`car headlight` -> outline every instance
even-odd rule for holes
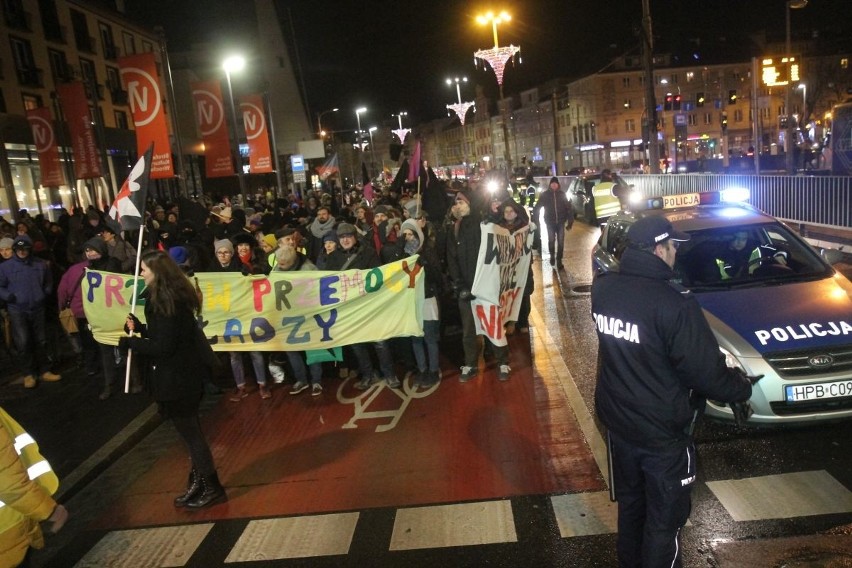
[[[730,368],[737,368],[741,370],[745,373],[747,373],[745,368],[738,358],[729,351],[724,348],[720,346],[720,350],[725,357],[725,364]]]

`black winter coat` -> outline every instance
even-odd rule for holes
[[[472,290],[478,258],[481,236],[480,223],[478,217],[471,213],[449,227],[449,233],[447,239],[447,268],[454,288]]]
[[[550,226],[556,226],[568,222],[573,223],[574,217],[573,207],[568,199],[567,195],[560,187],[555,190],[548,188],[540,193],[538,202],[535,206],[533,211],[532,218],[534,222],[538,222],[538,214],[541,209],[544,209],[544,222]]]
[[[663,260],[648,252],[628,248],[622,257],[619,271],[598,278],[592,288],[591,307],[598,334],[600,367],[595,397],[597,414],[606,427],[621,438],[640,446],[652,448],[685,446],[690,440],[687,431],[696,410],[703,410],[704,398],[727,402],[747,400],[751,394],[751,383],[725,365],[724,357],[696,299],[690,291],[670,282],[673,272]]]
[[[156,402],[180,401],[189,406],[199,403],[203,390],[203,383],[211,372],[208,367],[200,363],[205,357],[199,348],[199,339],[198,327],[193,313],[186,306],[177,306],[177,312],[172,316],[165,316],[155,313],[149,303],[145,307],[146,324],[142,331],[142,337],[129,337],[129,345],[133,351],[144,357],[149,368],[146,378],[148,392]]]

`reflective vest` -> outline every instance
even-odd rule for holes
[[[749,274],[753,273],[756,267],[759,266],[759,262],[762,257],[761,251],[761,247],[757,247],[751,252],[748,265],[748,270]],[[725,261],[721,259],[715,259],[720,272],[720,276],[723,280],[732,279],[735,275],[729,273],[732,267]]]
[[[14,441],[15,450],[28,474],[29,479],[34,481],[43,487],[48,494],[54,495],[59,486],[58,478],[48,462],[40,453],[36,442],[4,409],[0,408],[0,423],[10,434]],[[0,499],[0,510],[7,505]],[[7,528],[0,526],[0,532]]]
[[[615,183],[611,182],[601,182],[593,187],[592,193],[594,200],[595,215],[599,219],[607,218],[616,214],[621,210],[621,205],[619,199],[614,193]]]

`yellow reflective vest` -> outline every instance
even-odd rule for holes
[[[614,193],[615,183],[611,182],[600,182],[593,187],[592,192],[594,199],[595,214],[598,219],[605,219],[618,213],[621,209],[621,205],[619,199]]]
[[[44,545],[43,536],[38,523],[50,517],[57,503],[51,497],[58,489],[59,481],[47,460],[41,455],[34,439],[10,416],[0,407],[0,568],[17,566],[23,559],[29,547],[40,548]]]

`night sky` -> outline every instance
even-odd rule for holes
[[[642,0],[518,0],[496,3],[437,0],[387,2],[302,0],[291,2],[276,0],[279,6],[289,10],[305,84],[312,124],[318,112],[337,106],[341,111],[323,118],[325,128],[346,129],[354,128],[354,109],[364,105],[370,110],[362,116],[362,127],[377,125],[397,126],[393,112],[409,111],[403,126],[446,116],[445,104],[456,102],[455,88],[445,85],[446,77],[467,76],[469,83],[462,88],[462,100],[471,100],[477,83],[493,98],[498,90],[493,72],[475,68],[473,51],[494,46],[491,27],[477,25],[475,16],[489,9],[507,9],[513,20],[498,27],[498,43],[521,45],[521,63],[506,70],[504,88],[507,96],[558,76],[572,80],[597,71],[623,53],[638,53],[638,38],[634,32],[641,20]],[[708,63],[727,50],[708,46],[719,40],[743,60],[751,56],[740,47],[748,32],[765,29],[769,38],[783,42],[786,0],[650,0],[657,48],[667,47]],[[167,2],[126,0],[127,12],[147,25],[164,25],[170,46],[176,50],[197,41],[212,41],[219,47],[248,45],[257,40],[246,17],[248,0],[174,0]],[[821,27],[852,37],[848,0],[812,0],[806,8],[792,11],[792,27],[799,32]]]

